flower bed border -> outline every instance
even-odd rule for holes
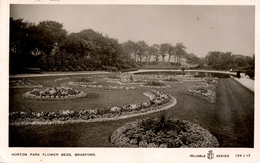
[[[198,97],[205,100],[210,103],[213,104],[216,102],[216,92],[213,90],[204,88],[208,91],[210,91],[208,90],[212,91],[212,96],[208,97],[209,96],[204,96],[203,94],[199,94],[194,92],[190,92],[189,90],[194,90],[193,88],[197,86],[190,86],[192,87],[188,87],[184,92],[191,95]]]
[[[84,91],[77,90],[81,92],[80,93],[75,95],[70,95],[63,97],[62,96],[57,98],[57,96],[56,96],[52,98],[52,96],[46,96],[42,98],[42,97],[31,94],[30,91],[29,91],[22,95],[22,98],[30,99],[39,100],[49,101],[50,100],[69,100],[74,99],[83,98],[87,96],[87,94],[83,92]]]
[[[50,121],[51,120],[41,121],[33,121],[30,119],[29,119],[26,121],[10,122],[9,125],[19,126],[34,125],[58,125],[76,123],[86,123],[99,122],[112,121],[129,118],[140,116],[142,116],[161,111],[166,110],[176,105],[177,104],[177,100],[173,96],[166,94],[165,95],[166,95],[169,97],[167,102],[166,100],[166,103],[158,104],[156,104],[147,108],[141,109],[137,111],[135,110],[130,111],[132,112],[125,112],[122,116],[122,114],[120,111],[119,113],[114,115],[108,114],[101,115],[101,117],[99,117],[91,119],[86,119],[86,120],[73,117],[68,120],[64,121],[60,120]],[[154,97],[155,99],[155,95],[154,94],[150,92],[147,92],[143,94],[147,96],[152,100]],[[93,111],[97,111],[98,109],[96,110],[91,110]],[[14,113],[10,113],[9,116],[12,114]],[[163,92],[157,91],[158,92],[162,93]],[[22,111],[21,113],[18,114],[22,114]],[[111,115],[111,117],[108,116]]]
[[[204,82],[206,80],[199,78],[201,79],[192,78],[188,79],[185,79],[181,81],[190,82],[198,82],[203,81]]]
[[[181,81],[172,81],[162,80],[159,82],[166,83],[184,83]]]
[[[28,79],[15,79],[18,80],[28,80],[32,82],[35,82],[36,85],[25,85],[15,86],[11,86],[10,83],[12,80],[9,81],[9,88],[13,89],[14,88],[43,88],[43,86],[36,82],[32,80]]]
[[[74,85],[74,87],[81,87],[94,90],[107,90],[122,91],[136,91],[143,90],[143,88],[141,87],[125,87],[111,86],[95,85]]]
[[[127,83],[122,82],[118,81],[108,80],[107,82],[111,83],[115,83],[121,85],[125,85],[138,84],[145,84],[143,82],[139,82]]]
[[[163,89],[167,88],[171,88],[171,86],[170,85],[162,86],[156,86],[144,85],[140,85],[141,89],[142,87],[145,88],[159,88]]]
[[[79,78],[79,79],[82,78],[90,79],[92,77],[65,77],[63,78],[59,78],[54,80],[53,82],[56,83],[62,82],[63,80],[67,81],[65,80],[73,80]],[[69,81],[67,82],[71,82],[79,84],[91,84],[98,83],[94,81],[86,82],[81,82]]]

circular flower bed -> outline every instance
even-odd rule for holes
[[[113,132],[110,138],[110,142],[117,147],[126,147],[159,148],[166,148],[187,147],[195,148],[202,147],[218,147],[219,143],[217,139],[207,130],[203,128],[197,124],[191,123],[188,121],[182,121],[170,119],[166,119],[162,118],[138,120],[133,122],[130,122],[119,128]]]
[[[86,96],[87,94],[79,90],[73,88],[63,87],[49,87],[45,88],[39,89],[34,89],[31,91],[27,92],[21,96],[23,97],[21,98],[29,98],[39,100],[52,100],[69,99],[82,98]]]
[[[215,103],[216,99],[216,92],[213,90],[211,89],[215,89],[215,87],[210,85],[203,85],[201,86],[194,86],[188,87],[185,91],[185,93],[187,93],[201,98],[209,102],[210,103]]]
[[[9,87],[12,88],[26,88],[37,87],[41,87],[43,86],[34,81],[27,79],[13,79],[9,81]]]
[[[10,125],[51,125],[71,123],[81,123],[98,122],[115,120],[128,118],[145,115],[168,109],[176,105],[178,101],[173,97],[159,91],[152,90],[152,91],[143,94],[150,98],[150,100],[142,103],[136,104],[131,104],[120,107],[115,106],[107,109],[103,108],[99,109],[91,110],[71,111],[69,110],[53,112],[32,112],[28,113],[24,112],[13,112],[9,114],[9,119]]]

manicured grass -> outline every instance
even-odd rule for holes
[[[159,90],[172,95],[176,98],[178,102],[176,106],[168,110],[168,113],[171,117],[189,121],[193,123],[196,123],[208,130],[219,140],[221,147],[253,147],[254,127],[254,93],[243,87],[238,83],[232,79],[220,79],[216,90],[217,94],[216,104],[211,104],[204,100],[194,96],[183,93],[186,88],[192,85],[196,84],[196,82],[173,83],[169,84],[173,88],[167,89],[157,89]],[[130,121],[152,116],[156,117],[162,113],[155,113],[146,116],[114,121],[104,122],[100,123],[72,124],[53,126],[21,126],[17,127],[13,126],[9,126],[9,146],[12,147],[111,147],[109,140],[111,133],[121,126]],[[100,102],[103,106],[110,100],[102,99],[101,96],[105,96],[108,98],[109,95],[118,94],[117,97],[122,96],[119,91],[109,93],[109,91],[93,91],[93,105],[101,105],[97,102],[100,97]],[[129,91],[125,93],[127,103],[128,98],[138,99],[140,97],[132,97],[139,92],[141,98],[141,91]],[[73,105],[74,101],[70,104],[76,109],[77,105]],[[108,96],[104,95],[109,94]]]
[[[35,112],[46,111],[71,110],[78,111],[83,109],[87,110],[92,109],[109,108],[113,106],[121,106],[126,105],[130,103],[141,103],[150,99],[142,94],[146,91],[145,90],[141,91],[120,91],[102,90],[98,90],[98,91],[85,88],[78,88],[83,92],[87,93],[87,97],[79,99],[67,100],[63,100],[43,101],[31,99],[24,99],[20,97],[27,92],[32,90],[34,88],[25,88],[21,89],[9,89],[9,112],[16,111],[21,111],[28,112],[31,108]],[[36,81],[42,85],[48,87],[58,86],[63,82],[56,83],[52,82],[56,79],[61,77],[44,77],[38,78],[30,78],[30,79]],[[97,81],[101,81],[107,84],[105,80],[100,79]]]

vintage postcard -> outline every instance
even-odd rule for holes
[[[1,113],[0,130],[0,162],[106,162],[110,163],[119,162],[164,162],[258,162],[260,152],[259,147],[258,73],[257,68],[259,48],[259,0],[229,0],[225,2],[211,0],[163,1],[110,1],[106,0],[94,1],[44,0],[11,0],[7,2],[1,1],[1,29],[0,82]]]

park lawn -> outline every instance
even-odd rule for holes
[[[198,124],[212,133],[220,141],[220,147],[248,147],[252,148],[254,143],[254,94],[232,79],[220,79],[216,90],[217,96],[216,104],[211,104],[204,100],[184,93],[183,92],[186,88],[197,83],[198,82],[171,83],[171,89],[157,89],[159,90],[172,95],[176,98],[178,102],[176,106],[170,109],[166,112],[170,117],[188,121]],[[157,117],[161,115],[161,112],[139,117],[128,119],[98,123],[93,123],[71,124],[52,126],[9,126],[9,146],[12,147],[112,147],[109,141],[109,136],[118,128],[128,122],[147,117]],[[96,93],[100,91],[95,91]]]
[[[109,142],[109,137],[113,131],[128,122],[134,120],[152,116],[157,117],[162,113],[155,113],[146,116],[127,119],[115,121],[111,121],[99,123],[70,124],[53,126],[20,126],[18,127],[14,126],[10,126],[10,142],[9,146],[16,146],[39,147],[87,147],[111,147],[111,144]],[[176,95],[175,93],[181,92],[185,90],[185,88],[191,85],[195,84],[191,82],[181,84],[181,83],[176,84],[172,84],[173,88],[168,90],[174,95]],[[137,100],[138,97],[135,95],[143,91],[129,91],[125,92],[121,91],[111,91],[111,94],[115,95],[120,96],[119,93],[123,93],[127,94],[128,102],[129,105],[129,99]],[[104,94],[104,92],[110,92],[108,91],[92,91],[95,93]],[[166,89],[156,89],[165,92]],[[103,103],[110,100],[99,101]],[[96,99],[92,103],[98,103]],[[181,95],[186,96],[186,94],[180,93]],[[171,109],[175,111],[175,108]],[[29,139],[31,141],[25,141]],[[144,95],[140,97],[145,97]]]
[[[113,106],[121,106],[129,104],[140,103],[150,99],[142,94],[146,91],[145,90],[137,91],[123,91],[101,90],[93,90],[86,88],[80,88],[78,89],[86,93],[87,93],[87,97],[79,99],[67,100],[53,100],[45,101],[21,98],[22,95],[27,92],[32,90],[34,88],[19,88],[15,89],[9,89],[9,112],[18,111],[28,112],[31,108],[33,112],[50,111],[71,110],[78,111],[83,109],[87,110],[105,108],[109,108]],[[53,81],[56,79],[61,78],[60,76],[56,77],[39,77],[27,78],[33,80],[37,82],[45,87],[50,87],[59,86],[63,82],[54,83]],[[109,85],[111,85],[104,80],[99,78],[99,80]],[[119,84],[114,84],[117,85]]]
[[[47,101],[28,99],[21,98],[22,94],[32,89],[14,89],[10,90],[9,109],[10,112],[17,111],[29,112],[31,108],[35,112],[47,111],[50,112],[56,111],[67,110],[79,111],[84,109],[86,110],[95,109],[108,108],[115,106],[121,106],[129,104],[140,103],[150,99],[142,94],[146,91],[110,91],[108,90],[96,91],[89,89],[83,88],[79,90],[81,90],[86,93],[87,93],[87,97],[78,99],[68,100],[51,100]]]

